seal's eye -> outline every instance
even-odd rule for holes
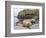
[[[31,23],[35,23],[35,21],[31,21]]]
[[[36,22],[32,20],[31,23],[34,24]]]

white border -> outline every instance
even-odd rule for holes
[[[30,33],[28,32],[32,33],[37,32],[42,32],[42,6],[28,6],[16,5],[11,5],[11,33]],[[13,10],[14,12],[13,8],[28,8],[35,9],[39,9],[39,19],[40,17],[39,25],[39,29],[32,29],[30,30],[28,29],[24,30],[26,29],[18,30],[14,30],[14,25],[13,27],[14,23],[14,19]]]

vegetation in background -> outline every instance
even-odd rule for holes
[[[31,9],[33,10],[27,9],[23,9],[25,10],[20,11],[17,17],[19,19],[26,19],[33,18],[35,16],[39,17],[39,9]]]

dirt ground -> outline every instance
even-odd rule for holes
[[[14,29],[39,29],[39,24],[35,24],[33,25],[29,28],[24,27],[20,26],[14,26]]]

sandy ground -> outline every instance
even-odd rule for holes
[[[31,26],[30,29],[34,29],[38,29],[39,28],[39,24],[35,24]],[[29,29],[29,28],[24,27],[20,26],[14,26],[14,29]]]

